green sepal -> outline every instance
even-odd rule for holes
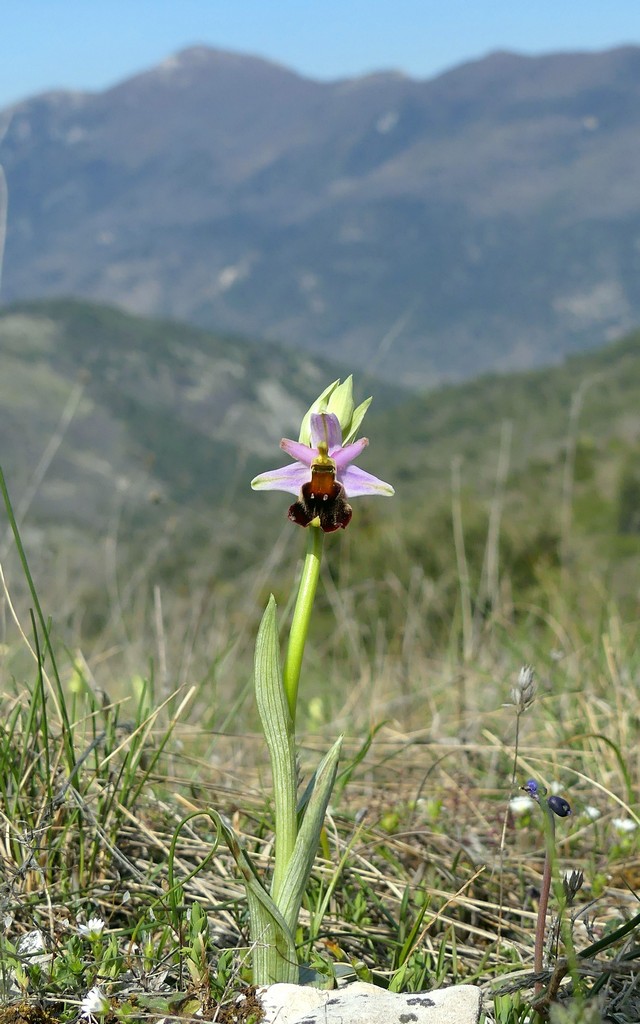
[[[353,442],[356,437],[361,424],[368,409],[372,401],[372,397],[369,397],[358,406],[354,411],[352,415],[348,431],[345,436],[343,431],[343,446]]]

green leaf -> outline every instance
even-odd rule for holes
[[[275,816],[275,867],[271,890],[275,902],[279,905],[279,895],[288,870],[288,865],[296,842],[297,830],[296,802],[297,784],[294,726],[283,684],[280,664],[279,641],[275,600],[271,595],[261,622],[256,641],[255,658],[255,689],[256,701],[272,765]]]
[[[236,834],[216,812],[212,811],[243,879],[249,907],[251,941],[252,945],[252,978],[254,985],[264,985],[280,982],[295,984],[299,983],[299,969],[293,934],[271,897],[262,884],[251,860]]]
[[[330,798],[335,780],[343,737],[339,737],[320,763],[315,776],[315,784],[311,793],[288,867],[287,875],[277,903],[288,927],[293,930],[296,926],[301,903],[315,857],[328,803]]]

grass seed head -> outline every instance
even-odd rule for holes
[[[511,701],[510,706],[514,707],[517,714],[521,714],[529,708],[535,700],[536,692],[535,673],[533,667],[529,665],[525,665],[520,670],[517,681],[511,690]]]

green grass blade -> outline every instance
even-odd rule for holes
[[[69,770],[75,766],[75,757],[71,727],[66,706],[66,700],[51,640],[49,628],[44,616],[35,585],[30,569],[8,491],[3,471],[0,466],[0,489],[4,502],[10,526],[22,568],[31,596],[35,612],[45,644],[45,648],[50,660],[52,672],[55,682],[55,692],[62,723],[65,753]]]
[[[243,879],[249,908],[253,966],[253,981],[257,986],[281,982],[295,984],[299,983],[299,970],[293,934],[271,897],[262,884],[252,862],[235,833],[216,812],[212,810],[211,817],[216,820]]]

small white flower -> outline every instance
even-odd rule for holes
[[[88,938],[90,941],[94,941],[100,937],[105,927],[105,922],[99,917],[89,918],[86,924],[78,924],[78,934],[82,937]]]
[[[631,833],[637,829],[637,823],[631,819],[627,818],[614,818],[611,823],[615,830],[620,834]]]
[[[88,992],[81,1002],[80,1016],[87,1018],[91,1018],[105,1015],[110,1009],[109,1001],[99,986],[93,986]]]
[[[520,817],[528,813],[536,806],[536,802],[528,796],[520,795],[512,798],[509,803],[509,808],[512,814],[517,817]]]
[[[595,821],[601,816],[601,812],[596,806],[588,805],[583,808],[583,813],[590,821]]]

